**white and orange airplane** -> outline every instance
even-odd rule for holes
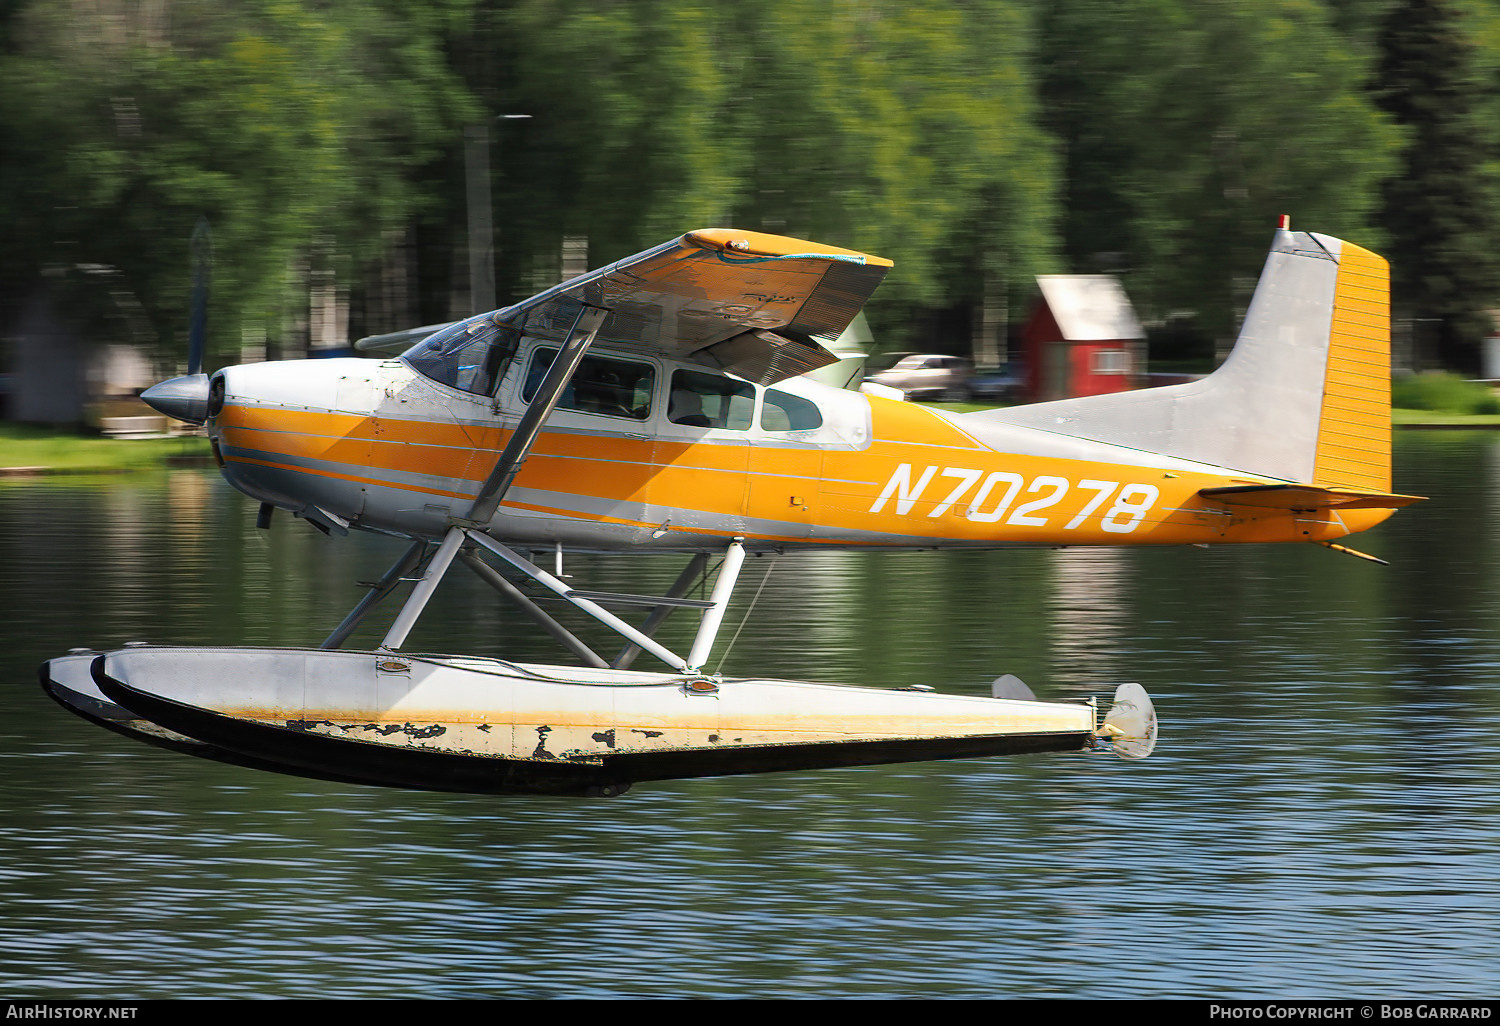
[[[990,698],[716,677],[704,670],[746,553],[841,546],[882,549],[1314,542],[1333,548],[1418,498],[1391,493],[1388,270],[1382,258],[1351,244],[1282,225],[1232,354],[1212,376],[1189,384],[962,414],[828,386],[805,375],[836,360],[827,347],[849,324],[892,266],[878,257],[777,236],[723,229],[696,231],[497,311],[438,328],[396,360],[342,359],[255,364],[201,374],[201,345],[188,375],[153,387],[143,398],[174,418],[204,425],[224,478],[261,505],[261,525],[280,507],[333,534],[359,529],[405,538],[409,547],[318,650],[135,648],[52,659],[42,670],[47,689],[72,710],[138,737],[246,765],[369,783],[471,791],[611,794],[648,779],[1090,747],[1107,739],[1120,754],[1139,758],[1155,744],[1155,714],[1139,685],[1123,685],[1102,726],[1092,704],[1038,702],[1015,678],[1000,678]],[[544,666],[401,651],[414,622],[456,558],[515,601],[582,664]],[[567,552],[683,552],[688,565],[666,596],[583,591],[560,573]],[[518,576],[619,632],[625,647],[610,659],[598,654],[515,585]],[[339,649],[374,605],[413,578],[417,582],[375,652]],[[676,653],[655,638],[662,620],[682,608],[702,615],[689,651]],[[689,599],[714,556],[721,559],[710,597]],[[629,669],[642,651],[666,665],[662,672]]]

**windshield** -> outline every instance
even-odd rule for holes
[[[518,343],[520,335],[517,329],[496,323],[492,314],[485,314],[444,328],[407,351],[403,358],[422,374],[451,387],[478,395],[489,396],[493,394]]]

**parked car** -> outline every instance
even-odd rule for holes
[[[966,401],[971,398],[972,368],[968,361],[952,356],[932,354],[912,354],[903,357],[887,370],[866,376],[865,380],[902,390],[908,398],[921,400]]]
[[[873,354],[866,357],[864,371],[866,381],[876,374],[890,370],[895,364],[908,357],[919,354],[904,351],[886,352]]]
[[[973,400],[984,402],[1019,402],[1023,400],[1026,384],[1024,376],[1008,368],[1003,368],[998,370],[977,370],[970,379],[970,389]]]

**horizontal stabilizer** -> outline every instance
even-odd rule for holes
[[[1200,490],[1199,495],[1228,505],[1299,511],[1326,509],[1396,509],[1424,500],[1422,496],[1391,494],[1359,489],[1286,484],[1215,487]]]

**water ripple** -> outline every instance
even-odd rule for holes
[[[1302,547],[1203,551],[838,554],[783,557],[724,669],[891,686],[920,682],[980,695],[998,672],[1017,672],[1045,696],[1108,692],[1102,681],[1143,680],[1163,715],[1162,747],[1145,763],[1062,755],[643,785],[619,800],[590,802],[427,794],[341,786],[240,770],[135,745],[62,714],[35,688],[35,662],[78,644],[111,645],[140,636],[173,643],[315,643],[351,600],[345,582],[378,575],[391,556],[380,539],[327,540],[286,521],[258,535],[242,501],[221,486],[0,487],[0,600],[14,635],[0,692],[0,992],[14,998],[327,997],[1235,997],[1490,998],[1500,986],[1500,919],[1490,899],[1500,868],[1500,576],[1491,572],[1497,509],[1493,438],[1402,439],[1402,490],[1441,497],[1403,513],[1370,537],[1393,566],[1382,569]],[[476,581],[437,595],[424,646],[545,659],[526,626],[474,613],[493,604]],[[580,558],[576,569],[614,575],[613,591],[642,588],[628,573]],[[670,584],[676,564],[645,559],[637,571]],[[110,525],[81,538],[74,524]]]

